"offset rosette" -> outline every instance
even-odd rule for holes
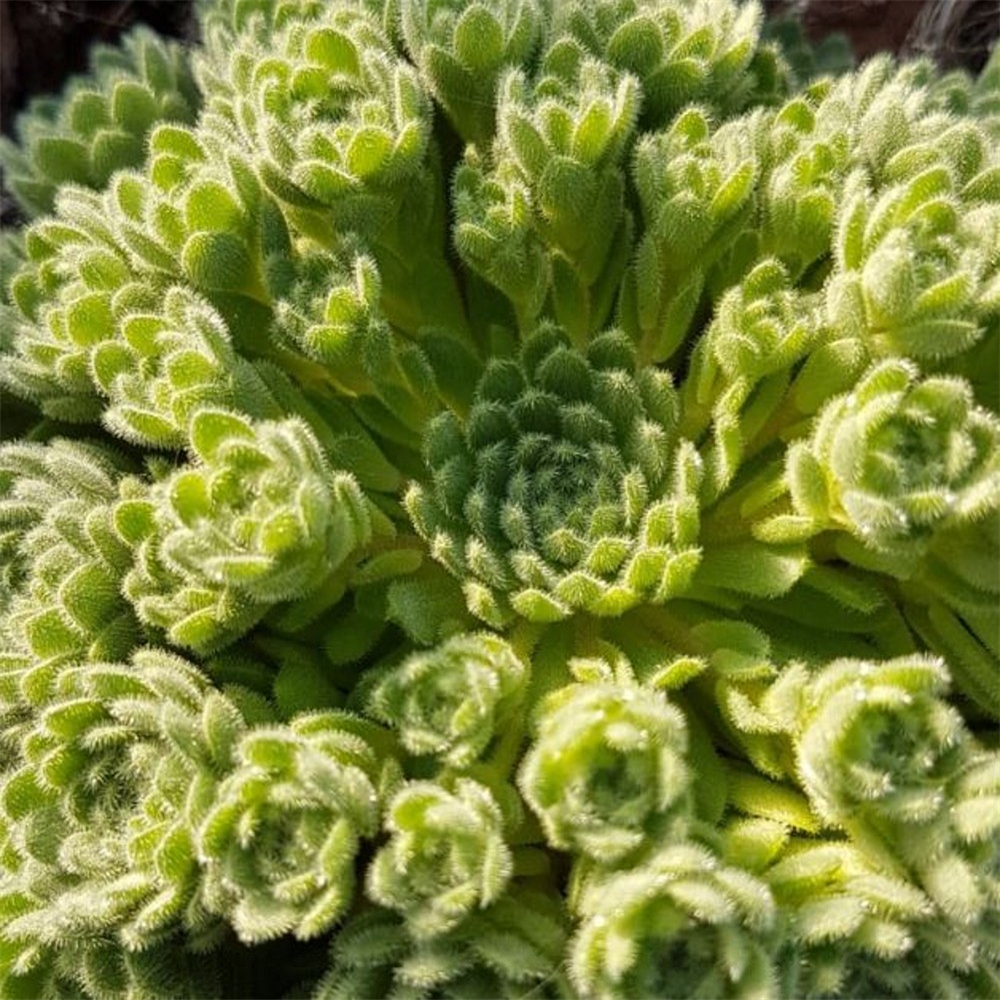
[[[351,905],[355,882],[355,862],[361,838],[374,836],[379,826],[379,792],[392,772],[391,759],[380,759],[368,738],[377,727],[337,712],[301,715],[286,727],[258,728],[244,737],[238,748],[236,769],[218,789],[213,806],[198,834],[199,855],[209,882],[206,892],[210,908],[228,917],[242,941],[250,943],[292,932],[301,940],[324,933]]]
[[[878,566],[893,575],[907,576],[935,533],[981,519],[998,506],[1000,494],[1000,419],[975,405],[968,382],[942,376],[919,380],[911,363],[887,360],[873,368],[850,394],[833,399],[823,408],[810,441],[790,448],[786,464],[794,509],[819,530],[846,530],[885,559]]]
[[[536,622],[557,621],[579,611],[612,617],[641,602],[660,603],[685,590],[699,561],[697,489],[700,465],[691,446],[676,441],[677,400],[669,375],[653,368],[637,369],[634,350],[626,337],[614,331],[599,336],[583,354],[571,349],[557,329],[546,326],[525,343],[518,360],[492,361],[480,382],[470,414],[464,422],[450,412],[434,419],[425,436],[425,458],[432,484],[412,486],[405,501],[411,519],[436,559],[463,582],[470,611],[491,624],[502,625],[515,613]]]
[[[546,300],[550,284],[547,248],[536,232],[535,212],[530,185],[513,159],[504,160],[490,168],[488,159],[474,147],[467,147],[464,159],[455,174],[453,192],[456,219],[453,234],[455,246],[464,263],[498,289],[511,301],[521,330],[533,329]]]
[[[622,326],[639,347],[639,354],[644,363],[666,361],[680,349],[691,333],[712,268],[729,255],[741,234],[750,226],[758,195],[760,164],[754,140],[761,120],[746,116],[715,129],[703,109],[691,108],[676,117],[668,130],[648,135],[636,142],[633,172],[644,229],[622,286],[618,309]]]
[[[508,70],[500,85],[497,139],[492,148],[492,166],[478,150],[470,151],[455,176],[454,196],[456,212],[455,245],[464,262],[511,299],[521,331],[532,330],[549,291],[556,317],[575,343],[584,343],[605,323],[631,249],[631,214],[624,209],[623,163],[629,150],[640,99],[637,81],[599,62],[555,49],[543,62],[534,81],[517,69]]]
[[[401,26],[407,48],[428,86],[465,142],[486,146],[492,138],[495,124],[493,111],[497,102],[497,81],[503,68],[528,63],[538,43],[541,14],[537,0],[508,0],[468,3],[463,0],[405,0],[400,6]]]
[[[248,346],[256,335],[258,352],[263,346],[253,330],[254,322],[266,322],[267,277],[274,260],[292,255],[285,219],[237,148],[209,132],[200,134],[178,127],[161,126],[150,138],[150,162],[147,173],[121,173],[114,178],[105,199],[105,210],[113,221],[115,246],[126,249],[131,265],[147,286],[167,280],[184,282],[212,299],[229,316],[238,339]]]
[[[758,3],[739,4],[714,0],[694,0],[681,4],[665,4],[652,0],[575,0],[554,6],[552,36],[556,40],[554,50],[577,46],[619,69],[637,75],[642,86],[645,125],[650,128],[662,127],[683,107],[694,102],[707,103],[715,111],[728,112],[745,104],[749,68],[758,46],[763,11]]]
[[[228,326],[213,308],[182,286],[175,286],[162,295],[151,295],[147,309],[133,299],[124,315],[115,317],[116,337],[95,345],[89,358],[95,384],[108,398],[102,420],[109,429],[126,440],[154,448],[179,448],[188,445],[188,430],[193,416],[201,410],[235,406],[256,416],[276,416],[281,410],[267,383],[251,363],[236,352]]]
[[[806,696],[813,710],[796,747],[800,774],[815,808],[828,822],[838,823],[860,817],[908,823],[928,822],[946,807],[940,791],[968,753],[967,736],[960,712],[942,699],[949,681],[943,663],[928,656],[914,656],[876,663],[845,660],[832,663],[810,682]]]
[[[201,572],[221,583],[232,581],[249,595],[265,601],[286,600],[308,592],[362,540],[370,530],[362,495],[348,475],[332,475],[316,442],[304,425],[291,421],[254,425],[241,417],[219,411],[201,411],[192,426],[192,443],[203,464],[184,470],[167,482],[162,510],[172,522],[161,547],[165,560],[181,572]]]
[[[817,299],[796,289],[784,265],[771,257],[757,264],[740,285],[734,286],[721,299],[706,339],[711,358],[710,373],[730,384],[745,380],[748,389],[758,381],[790,368],[814,348],[822,324],[817,312]]]
[[[799,418],[799,394],[789,388],[793,367],[814,350],[824,329],[817,295],[796,290],[783,263],[768,257],[755,266],[743,281],[724,292],[710,326],[695,346],[682,393],[683,432],[696,441],[711,421],[712,441],[707,450],[708,477],[714,491],[721,491],[732,479],[744,458],[747,446],[764,434],[764,443],[774,435],[772,424],[777,418],[778,424]]]
[[[383,282],[376,262],[354,239],[344,238],[344,246],[336,253],[313,250],[301,253],[276,304],[273,333],[287,339],[322,365],[309,374],[319,382],[330,381],[337,391],[354,398],[354,409],[379,431],[395,439],[412,437],[416,443],[418,431],[439,408],[439,387],[433,367],[421,347],[397,333],[382,310]],[[459,369],[472,360],[466,353],[445,356]],[[447,338],[424,338],[441,349],[454,342]],[[288,364],[292,375],[297,374],[292,364]]]
[[[1000,915],[994,905],[965,921],[941,913],[933,900],[897,869],[872,860],[849,839],[792,838],[764,874],[784,919],[778,956],[785,996],[826,997],[994,996],[997,991],[997,931]],[[994,762],[993,793],[983,784],[972,812],[995,814],[996,766]],[[940,877],[943,882],[951,882],[955,900],[968,899],[968,886],[945,861]],[[934,835],[922,830],[910,839],[929,842]],[[992,862],[979,859],[985,871]]]
[[[414,336],[425,327],[443,328],[461,337],[466,329],[465,309],[443,249],[448,212],[436,149],[432,139],[432,102],[415,67],[396,51],[378,16],[358,3],[283,4],[270,31],[263,20],[233,39],[227,30],[214,32],[199,76],[207,98],[203,132],[232,139],[221,156],[232,159],[231,146],[242,146],[252,160],[252,171],[279,202],[290,229],[332,251],[349,231],[358,234],[377,259],[383,284],[380,306],[397,329]]]
[[[870,862],[849,840],[806,838],[789,841],[787,827],[778,835],[788,843],[786,848],[773,841],[770,853],[778,858],[763,874],[785,919],[782,945],[777,952],[786,997],[864,997],[944,995],[927,986],[920,988],[920,962],[937,967],[946,978],[945,967],[972,961],[973,953],[947,943],[941,951],[934,949],[933,938],[920,942],[920,927],[928,928],[935,911],[929,898],[907,879],[886,872]]]
[[[101,190],[116,170],[139,166],[145,159],[147,134],[161,121],[194,121],[201,102],[188,62],[188,53],[182,45],[165,41],[143,25],[129,32],[117,46],[97,45],[91,51],[89,75],[73,77],[60,96],[34,98],[15,123],[18,145],[5,138],[0,143],[0,160],[6,173],[5,185],[29,217],[51,212],[59,185],[71,183]]]
[[[391,362],[392,334],[378,304],[382,292],[380,275],[375,261],[351,240],[345,240],[347,246],[339,253],[312,251],[300,255],[275,306],[275,331],[324,365],[339,389],[350,394],[372,392],[372,376]]]
[[[9,336],[0,377],[2,388],[34,403],[48,418],[76,423],[99,421],[103,406],[92,375],[90,360],[94,346],[115,336],[111,300],[113,293],[135,290],[134,273],[125,251],[117,246],[109,228],[105,197],[91,191],[70,187],[59,193],[59,216],[42,218],[26,230],[25,257],[16,272],[2,275],[12,307],[4,312],[5,339]]]
[[[125,463],[114,451],[95,445],[54,438],[47,444],[12,442],[0,449],[0,575],[5,587],[0,603],[6,615],[3,625],[5,644],[29,656],[32,669],[59,662],[122,657],[141,642],[135,619],[122,594],[122,582],[132,564],[130,549],[116,531],[113,517]]]
[[[949,679],[942,663],[933,657],[916,654],[879,663],[839,660],[824,668],[806,687],[804,719],[796,741],[797,769],[814,808],[828,823],[846,828],[878,864],[882,851],[911,870],[932,900],[954,924],[970,926],[996,905],[996,835],[1000,827],[995,795],[1000,784],[1000,756],[980,750],[970,736],[957,709],[944,701]]]
[[[368,871],[368,894],[374,901],[404,915],[410,933],[417,939],[431,939],[454,929],[475,912],[499,900],[513,872],[513,856],[504,839],[504,817],[492,793],[485,786],[466,778],[457,778],[449,789],[430,781],[411,782],[401,789],[389,805],[386,828],[390,835],[389,843],[378,852]]]
[[[279,260],[286,264],[292,253],[283,217],[244,159],[214,136],[163,124],[150,135],[148,173],[118,171],[103,195],[72,188],[60,193],[56,216],[33,224],[27,262],[9,283],[18,313],[16,335],[1,379],[14,392],[37,403],[49,417],[76,422],[104,422],[112,432],[138,443],[175,449],[183,441],[191,411],[200,405],[224,405],[232,397],[257,414],[260,391],[240,350],[259,356],[269,353],[266,279]],[[221,310],[226,322],[193,293],[195,288]]]
[[[711,849],[688,841],[661,850],[640,867],[592,881],[583,894],[580,909],[584,921],[570,949],[570,975],[581,994],[617,1000],[639,997],[676,998],[753,998],[777,996],[777,984],[773,966],[761,940],[774,922],[774,903],[768,887],[746,871],[723,864]]]
[[[828,254],[836,223],[844,186],[851,163],[850,117],[844,114],[841,93],[833,86],[825,93],[818,91],[815,96],[795,95],[777,110],[764,139],[765,174],[760,187],[760,253],[778,258],[797,282],[816,261]]]
[[[891,161],[900,181],[874,195],[867,190],[865,174],[858,172],[848,179],[833,251],[837,267],[826,289],[830,325],[861,340],[873,357],[901,356],[933,360],[957,355],[971,348],[1000,310],[1000,275],[995,257],[988,250],[1000,237],[1000,205],[995,183],[995,166],[984,137],[970,126],[951,130],[938,150],[928,140],[919,152],[906,150]],[[893,135],[898,131],[878,122],[871,132]],[[951,122],[943,118],[941,132]],[[931,164],[919,172],[913,166]]]
[[[429,139],[431,107],[415,69],[396,54],[376,18],[358,5],[332,4],[301,8],[260,39],[245,31],[234,42],[225,32],[210,45],[211,58],[201,66],[207,108],[230,120],[257,158],[260,174],[273,193],[291,207],[323,210],[327,226],[332,212],[338,227],[376,233],[400,204],[400,183],[423,168]]]
[[[570,685],[551,694],[539,708],[538,737],[525,757],[518,777],[523,796],[541,821],[550,845],[587,854],[599,862],[616,863],[654,838],[663,837],[668,826],[686,813],[690,776],[684,760],[687,744],[686,723],[680,710],[668,704],[662,693],[633,686],[591,683]]]
[[[507,643],[498,637],[483,633],[453,637],[434,650],[414,654],[393,670],[378,684],[369,702],[369,710],[375,717],[399,730],[401,741],[408,751],[416,756],[434,754],[450,767],[466,767],[481,755],[493,739],[512,718],[524,697],[527,678],[526,668]]]
[[[6,774],[0,805],[4,875],[0,892],[0,922],[4,943],[4,996],[80,995],[81,969],[87,975],[88,995],[108,997],[188,995],[180,973],[186,964],[178,953],[165,977],[159,947],[182,931],[188,947],[203,952],[218,943],[222,923],[204,908],[193,831],[194,816],[213,793],[217,776],[231,768],[234,745],[247,725],[241,710],[193,665],[159,650],[142,650],[127,664],[93,663],[63,667],[44,690],[34,690],[36,715],[22,734],[23,759]],[[77,981],[74,989],[55,989],[47,981],[66,977]],[[133,974],[153,980],[126,988]],[[152,989],[159,972],[161,987]]]
[[[371,540],[372,524],[366,501],[353,476],[332,472],[311,431],[299,420],[254,423],[232,412],[200,410],[191,424],[192,446],[199,460],[152,488],[148,496],[121,504],[116,517],[120,529],[137,547],[137,565],[126,581],[126,593],[145,622],[166,629],[172,641],[201,651],[227,643],[249,628],[274,604],[306,596],[318,589],[355,549]]]
[[[557,899],[549,894],[514,887],[488,909],[477,912],[451,933],[429,940],[414,940],[398,915],[376,907],[351,918],[332,940],[330,967],[312,994],[313,1000],[355,1000],[359,997],[419,996],[474,997],[501,997],[513,1000],[540,1000],[561,995],[555,988],[566,945],[565,915]]]

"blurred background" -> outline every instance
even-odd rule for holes
[[[849,41],[856,59],[860,61],[879,51],[889,51],[901,56],[925,55],[933,58],[945,69],[963,67],[975,73],[981,68],[995,39],[1000,35],[1000,0],[763,0],[770,17],[786,15],[800,18],[811,41],[818,42],[833,33],[843,33]]]

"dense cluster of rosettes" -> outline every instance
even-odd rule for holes
[[[582,1000],[1000,997],[1000,239],[1000,55],[976,78],[882,58],[850,71],[835,44],[813,51],[790,28],[767,24],[752,0],[199,0],[200,45],[189,50],[141,31],[93,57],[92,73],[29,109],[0,149],[8,189],[28,221],[0,239],[0,996],[14,998],[543,998]]]

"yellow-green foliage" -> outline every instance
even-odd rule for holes
[[[199,0],[201,42],[186,49],[142,31],[93,56],[92,74],[33,104],[1,151],[8,187],[31,222],[0,240],[0,997],[150,1000],[178,997],[687,999],[1000,998],[1000,145],[997,53],[978,79],[880,57],[853,71],[833,43],[815,52],[787,25],[766,28],[755,0]]]

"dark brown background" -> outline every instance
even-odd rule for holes
[[[830,32],[840,31],[848,34],[852,42],[852,47],[859,59],[878,51],[900,51],[919,14],[926,5],[923,0],[884,0],[875,4],[869,0],[814,0],[806,4],[786,4],[780,1],[768,3],[773,10],[784,7],[801,8],[801,16],[811,38],[820,38]]]
[[[928,54],[948,69],[961,65],[976,72],[984,63],[992,43],[1000,34],[1000,0],[837,0],[763,0],[770,12],[789,11],[800,15],[811,39],[817,40],[832,32],[842,32],[848,36],[859,61],[879,51],[887,51],[903,55]]]
[[[96,41],[115,42],[125,29],[144,22],[164,34],[189,38],[193,29],[191,5],[185,0],[0,0],[0,131],[9,134],[16,114],[31,96],[59,90],[68,76],[86,70],[89,46]]]

